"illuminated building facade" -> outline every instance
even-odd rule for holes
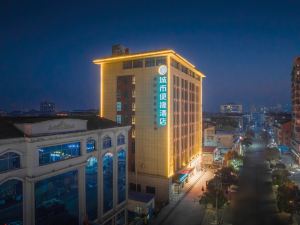
[[[85,221],[94,222],[90,224],[111,224],[126,225],[126,207],[128,196],[127,144],[129,127],[121,127],[112,121],[94,116],[92,117],[36,117],[0,118],[0,224],[49,225],[59,224],[74,225],[81,225]]]
[[[300,164],[300,57],[297,57],[295,60],[292,71],[291,76],[292,85],[291,83],[292,104],[292,140],[291,138],[292,151],[299,162]]]
[[[186,167],[199,168],[202,143],[202,80],[204,75],[189,62],[173,50],[166,50],[154,51],[132,54],[126,53],[92,61],[100,67],[101,88],[100,105],[100,115],[124,125],[132,125],[131,135],[133,144],[129,148],[129,175],[130,189],[156,195],[156,201],[167,202],[172,191],[172,179],[177,172]]]

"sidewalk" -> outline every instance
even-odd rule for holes
[[[185,184],[185,186],[180,194],[173,194],[168,205],[163,208],[159,213],[157,217],[149,224],[153,225],[159,225],[164,223],[173,211],[178,205],[181,201],[198,182],[206,178],[208,181],[208,178],[211,179],[212,172],[210,171],[205,171],[207,172],[202,172],[198,174],[193,176],[187,184]],[[199,199],[196,199],[194,200],[198,202]]]

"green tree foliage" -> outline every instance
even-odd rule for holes
[[[280,157],[280,153],[278,149],[276,148],[267,148],[265,151],[265,159],[269,161],[276,160],[278,160]]]
[[[247,146],[245,147],[250,147],[248,146],[252,145],[252,138],[246,137],[241,141],[241,144]]]
[[[290,213],[294,213],[294,212],[299,210],[299,207],[297,203],[298,199],[298,195],[299,191],[298,187],[292,182],[290,181],[288,181],[278,187],[277,201],[278,207],[279,210],[282,211]]]
[[[238,178],[235,170],[231,167],[224,167],[222,168],[216,172],[216,178],[221,180],[223,189],[226,189],[227,191],[227,187],[231,185],[236,185],[238,181]]]
[[[283,183],[289,182],[288,175],[289,177],[289,171],[285,169],[276,169],[272,172],[272,176],[273,184],[276,185],[280,185],[278,186],[285,184]]]

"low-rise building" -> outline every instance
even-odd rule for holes
[[[127,184],[128,177],[127,170],[128,132],[129,126],[118,126],[115,122],[95,116],[93,117],[34,117],[12,118],[0,118],[0,224],[20,224],[29,225],[56,224],[81,225],[84,221],[99,224],[126,224]]]

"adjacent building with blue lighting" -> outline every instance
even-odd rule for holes
[[[128,152],[128,136],[129,126],[121,126],[112,121],[96,116],[83,117],[34,117],[12,118],[0,118],[0,224],[48,225],[59,224],[73,225],[82,224],[114,224],[121,225],[126,224],[127,216],[126,207],[128,196],[127,192],[128,181],[127,164]]]

